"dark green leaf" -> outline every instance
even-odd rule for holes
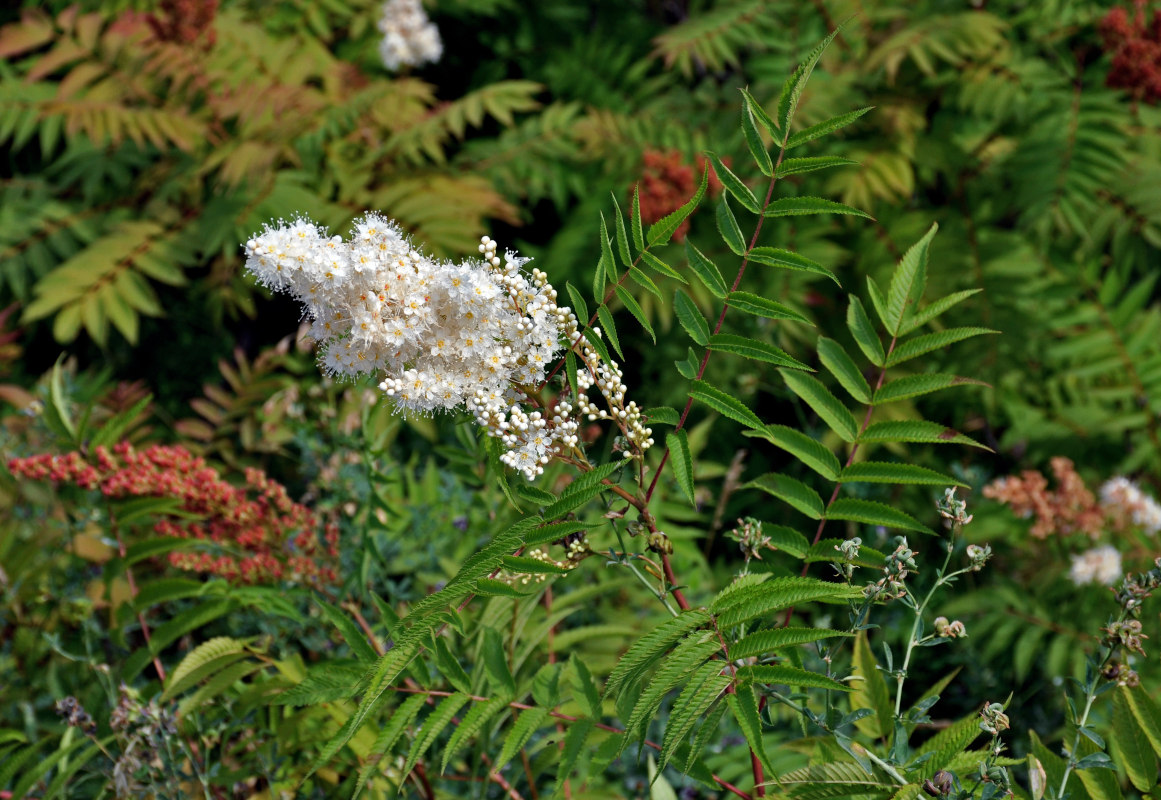
[[[818,493],[800,481],[785,475],[774,473],[768,473],[743,485],[743,488],[755,488],[760,489],[786,502],[804,514],[813,519],[821,519],[824,509],[824,504]]]
[[[606,305],[601,305],[598,309],[598,318],[601,325],[602,333],[606,336],[621,359],[624,360],[624,355],[619,342],[619,337],[615,326],[615,322],[611,312]],[[593,337],[589,337],[591,342]]]
[[[795,252],[781,248],[769,247],[755,247],[749,252],[748,257],[750,261],[770,266],[813,273],[827,277],[841,286],[836,275],[832,271],[818,263]]]
[[[780,370],[783,377],[789,388],[809,406],[833,430],[845,441],[854,442],[858,434],[858,425],[848,409],[820,382],[813,377],[798,371]]]
[[[837,481],[841,466],[836,456],[820,442],[793,428],[782,425],[768,425],[760,429],[743,432],[747,437],[759,437],[792,454],[806,465],[830,481]]]
[[[902,377],[888,383],[875,392],[874,399],[875,404],[888,403],[926,394],[957,385],[977,385],[988,386],[984,382],[949,374],[939,373],[931,373]]]
[[[825,214],[833,214],[850,215],[873,219],[869,214],[844,204],[818,197],[803,196],[780,199],[769,203],[762,212],[765,217],[774,217]]]
[[[650,336],[655,345],[656,343],[656,337],[652,328],[643,310],[632,295],[623,287],[619,286],[615,288],[615,294],[643,328]]]
[[[615,234],[619,256],[623,265],[627,268],[632,267],[633,261],[629,246],[629,242],[624,219],[615,195],[612,195],[616,213],[616,219]]]
[[[855,400],[868,405],[871,401],[871,387],[855,363],[838,342],[832,339],[821,337],[818,342],[818,353],[822,363]]]
[[[756,104],[747,91],[743,88],[744,104],[742,115],[742,128],[743,134],[755,163],[763,175],[770,177],[774,174],[773,162],[759,131],[753,108]]]
[[[991,329],[975,327],[959,327],[940,331],[915,337],[898,345],[888,357],[886,367],[895,366],[931,351],[944,348],[954,343],[983,334],[994,334],[999,332]]]
[[[676,316],[682,326],[697,345],[704,347],[708,344],[710,332],[708,324],[691,298],[682,290],[676,289],[674,299],[674,308]]]
[[[703,174],[700,184],[693,197],[686,203],[678,209],[650,226],[647,232],[647,241],[649,247],[667,243],[680,225],[695,209],[703,197],[707,186],[709,166],[707,162],[703,170]]]
[[[648,251],[642,251],[641,256],[645,263],[656,271],[662,274],[677,280],[684,284],[688,283],[683,276],[652,253]]]
[[[717,176],[728,192],[732,195],[747,209],[756,214],[760,212],[760,205],[758,200],[750,189],[727,167],[715,153],[707,152]]]
[[[640,207],[639,190],[639,185],[635,184],[631,209],[631,226],[633,239],[635,246],[638,251],[645,251],[645,245]]]
[[[780,349],[771,344],[731,334],[715,334],[710,337],[708,346],[711,350],[731,353],[755,360],[773,364],[783,367],[812,371],[808,366],[798,361]]]
[[[720,413],[742,424],[752,428],[761,428],[764,424],[744,403],[701,380],[695,380],[688,396],[704,403]]]
[[[859,443],[873,443],[896,442],[962,444],[986,449],[990,449],[959,433],[953,429],[931,422],[919,420],[873,422],[858,438]]]
[[[887,299],[885,327],[893,335],[898,335],[904,322],[904,318],[922,296],[926,280],[926,270],[930,243],[938,229],[938,224],[933,223],[927,233],[906,252],[894,272],[888,292]]]
[[[566,281],[566,290],[572,303],[572,307],[582,325],[589,320],[589,312],[586,304],[582,296],[578,290]]]
[[[886,356],[881,342],[874,328],[861,303],[857,297],[852,296],[848,307],[847,324],[856,342],[872,364],[880,367],[884,365]]]
[[[731,251],[740,256],[746,253],[746,245],[742,232],[728,204],[727,196],[723,194],[717,207],[716,218],[719,233]]]
[[[754,315],[772,319],[787,319],[813,325],[809,319],[800,313],[778,302],[746,292],[736,291],[730,293],[726,299],[729,306]]]
[[[858,164],[858,162],[845,158],[829,156],[785,159],[777,168],[776,175],[780,178],[792,175],[808,173],[832,167],[852,165]]]
[[[791,135],[784,148],[788,150],[819,138],[848,125],[855,121],[872,109],[872,106],[839,115],[804,129]]]
[[[687,438],[686,431],[681,430],[667,435],[666,442],[671,455],[671,460],[674,473],[678,483],[690,504],[696,506],[694,491],[693,472],[693,463]]]
[[[928,468],[910,464],[867,461],[853,464],[843,469],[837,480],[841,483],[882,483],[908,485],[957,486],[968,488],[967,484]]]
[[[724,299],[727,295],[727,286],[718,268],[687,239],[685,245],[686,254],[691,268],[706,287],[719,299]]]
[[[870,525],[879,525],[890,528],[933,534],[936,533],[909,515],[883,503],[853,498],[839,498],[834,501],[826,511],[826,519],[831,520],[843,520],[859,522]]]

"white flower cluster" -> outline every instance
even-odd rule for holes
[[[1071,555],[1072,563],[1069,575],[1074,584],[1078,586],[1094,583],[1110,586],[1120,580],[1123,574],[1121,554],[1113,546],[1104,545],[1089,550],[1079,555]]]
[[[1112,514],[1126,518],[1152,536],[1161,531],[1161,507],[1154,498],[1143,492],[1136,484],[1124,477],[1115,477],[1103,484],[1100,491],[1102,505]]]
[[[380,44],[380,54],[388,70],[394,71],[404,65],[413,66],[428,62],[438,62],[443,48],[438,29],[428,18],[420,0],[390,0],[384,4],[378,26],[384,37]]]
[[[582,413],[615,420],[639,453],[653,443],[634,403],[626,405],[618,368],[602,363],[586,338],[579,332],[575,313],[556,304],[557,293],[539,269],[526,274],[520,268],[528,261],[509,251],[501,261],[495,242],[484,236],[480,248],[482,259],[456,264],[434,260],[417,252],[393,222],[372,212],[356,222],[351,241],[329,236],[305,218],[267,228],[247,243],[247,268],[269,289],[288,292],[303,302],[313,323],[308,335],[319,343],[321,365],[330,373],[347,376],[371,372],[385,374],[379,387],[406,412],[427,413],[464,407],[507,448],[501,460],[533,479],[554,456],[568,453],[578,446],[578,420],[570,403],[561,400],[552,410],[541,409],[528,392],[545,381],[545,372],[563,348],[563,335],[585,363],[577,387],[599,386],[610,409],[598,411],[583,393],[577,402]]]

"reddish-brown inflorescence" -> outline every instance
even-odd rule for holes
[[[1131,15],[1125,7],[1117,7],[1108,12],[1099,25],[1106,51],[1112,55],[1112,65],[1107,80],[1108,86],[1127,90],[1136,98],[1153,105],[1161,101],[1161,8],[1153,10],[1152,19],[1146,24],[1146,0],[1134,0],[1134,11]]]
[[[44,454],[9,461],[8,468],[15,475],[34,480],[50,480],[99,491],[109,498],[170,497],[179,500],[181,510],[198,516],[194,519],[165,517],[153,526],[159,535],[201,540],[214,545],[213,552],[173,552],[168,559],[178,569],[218,575],[236,583],[250,584],[289,581],[320,585],[337,583],[338,529],[328,524],[319,537],[320,522],[310,509],[289,499],[286,489],[257,469],[247,469],[245,487],[232,486],[202,460],[180,446],[152,446],[139,451],[127,442],[120,442],[111,450],[98,446],[91,462],[76,451],[62,455]]]
[[[150,13],[145,19],[157,40],[189,45],[195,44],[204,35],[203,45],[207,48],[212,47],[217,37],[212,26],[218,6],[218,0],[160,0],[159,7],[160,15]]]
[[[1049,492],[1047,479],[1039,472],[1032,470],[1024,471],[1021,476],[1001,477],[984,488],[983,495],[1009,505],[1018,516],[1028,517],[1035,515],[1036,521],[1029,532],[1036,538],[1043,539],[1053,533],[1063,534],[1084,533],[1094,539],[1099,537],[1107,522],[1107,514],[1075,469],[1072,461],[1064,457],[1053,457],[1050,463],[1057,482],[1056,490]]]
[[[700,175],[705,167],[705,158],[699,155],[696,168],[684,162],[681,154],[675,150],[666,152],[646,150],[643,157],[643,169],[639,185],[641,218],[646,225],[659,220],[676,210],[690,199],[696,189]],[[673,234],[673,241],[683,241],[689,228],[689,220],[685,219]],[[708,189],[711,193],[721,190],[721,184],[712,168],[709,172]]]

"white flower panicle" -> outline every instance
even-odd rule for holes
[[[1094,583],[1105,585],[1112,585],[1122,578],[1123,572],[1121,555],[1114,546],[1104,545],[1089,550],[1079,555],[1071,555],[1072,563],[1069,575],[1074,584],[1079,586]]]
[[[443,48],[438,29],[428,18],[420,0],[390,0],[384,4],[378,26],[383,35],[380,45],[380,53],[386,68],[394,72],[402,66],[415,66],[423,63],[439,61]]]
[[[1156,535],[1161,529],[1161,507],[1154,498],[1142,491],[1136,484],[1124,477],[1115,477],[1103,484],[1100,490],[1101,502],[1107,512],[1126,520],[1131,520],[1132,524],[1139,526],[1149,535]]]
[[[542,408],[531,394],[568,342],[586,367],[578,372],[579,397],[575,408],[592,418],[613,419],[633,445],[630,457],[653,444],[635,403],[625,403],[620,369],[602,362],[582,333],[570,308],[556,305],[557,294],[541,270],[521,271],[527,260],[510,251],[500,259],[495,242],[485,236],[479,248],[483,259],[456,264],[435,260],[419,253],[394,223],[372,212],[356,222],[351,241],[328,236],[310,220],[300,219],[268,228],[247,243],[247,268],[269,289],[288,292],[303,302],[312,324],[308,335],[319,343],[321,367],[333,375],[383,374],[379,387],[405,412],[428,413],[464,407],[507,448],[501,460],[533,479],[554,456],[567,454],[578,447],[579,415],[573,415],[574,405],[561,399],[552,409]],[[597,409],[584,392],[595,384],[604,396],[609,410]]]

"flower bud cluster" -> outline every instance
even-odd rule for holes
[[[845,563],[836,564],[835,568],[838,574],[849,582],[853,575],[855,567],[854,561],[858,558],[859,552],[862,542],[861,537],[853,537],[834,546],[834,549],[842,554]]]
[[[442,55],[442,41],[437,27],[429,20],[420,0],[390,0],[383,5],[378,26],[383,35],[379,48],[381,56],[388,70],[395,71],[402,66],[413,66],[428,62],[438,62]]]
[[[1161,586],[1161,556],[1154,561],[1154,568],[1140,575],[1128,574],[1115,595],[1117,602],[1127,612],[1134,615],[1138,614],[1145,598],[1149,597],[1153,591]]]
[[[969,560],[971,571],[976,572],[980,571],[993,554],[990,545],[980,545],[972,544],[967,546],[966,550],[966,554]]]
[[[934,626],[937,635],[942,638],[966,638],[967,636],[965,624],[958,620],[950,621],[945,617],[941,616],[935,619]]]
[[[56,702],[55,707],[56,712],[68,726],[78,728],[87,734],[94,734],[97,728],[96,723],[76,698],[72,696],[68,696]]]
[[[1133,688],[1140,685],[1140,675],[1134,670],[1114,659],[1108,662],[1102,670],[1102,676],[1107,680],[1112,681],[1116,681],[1118,685]]]
[[[738,519],[737,526],[727,534],[730,538],[738,542],[746,561],[753,559],[761,560],[761,551],[768,548],[773,549],[770,537],[764,534],[762,522],[750,517]]]
[[[917,571],[917,565],[914,559],[914,552],[909,547],[905,537],[900,536],[895,539],[896,549],[885,557],[884,576],[874,583],[868,584],[864,589],[864,596],[871,600],[881,599],[890,600],[904,597],[907,592],[905,581],[910,574]]]
[[[982,722],[978,725],[984,732],[992,734],[994,736],[1011,727],[1009,718],[1004,712],[1004,706],[999,703],[990,703],[985,705],[981,712]]]
[[[959,499],[955,496],[956,488],[952,487],[945,490],[944,497],[937,502],[937,509],[948,527],[958,528],[970,523],[974,516],[966,514],[966,501]]]
[[[205,461],[179,446],[152,446],[140,451],[127,442],[120,442],[111,449],[97,447],[91,464],[78,451],[63,455],[43,454],[11,460],[7,466],[14,475],[35,480],[50,480],[98,490],[109,498],[148,497],[174,497],[184,517],[180,518],[163,517],[154,524],[154,532],[163,536],[201,540],[216,552],[174,551],[168,558],[177,569],[218,575],[230,581],[246,584],[292,581],[319,585],[337,582],[338,528],[327,525],[321,537],[319,521],[310,509],[289,499],[286,489],[257,469],[246,470],[246,487],[236,487],[226,482]]]
[[[507,447],[501,460],[532,480],[553,457],[569,453],[579,446],[578,426],[581,416],[614,420],[631,444],[626,456],[638,455],[654,442],[635,402],[625,402],[626,387],[617,366],[605,363],[582,332],[571,308],[557,305],[557,293],[541,270],[522,271],[527,260],[508,250],[501,260],[495,241],[483,236],[479,249],[482,259],[456,264],[434,260],[417,252],[394,223],[372,212],[357,222],[350,242],[327,236],[316,225],[304,219],[268,228],[247,243],[247,267],[264,286],[296,295],[313,321],[309,335],[319,343],[323,369],[336,375],[383,374],[379,387],[405,412],[430,413],[465,407],[483,428]],[[579,355],[584,367],[577,372],[579,397],[546,410],[531,395],[533,388],[544,382],[546,371],[565,345]],[[596,385],[608,409],[598,408],[585,394]]]
[[[1141,641],[1149,637],[1142,633],[1143,625],[1139,619],[1129,619],[1122,621],[1114,621],[1106,628],[1101,629],[1106,633],[1105,642],[1112,647],[1121,647],[1131,652],[1135,652],[1146,655]]]

